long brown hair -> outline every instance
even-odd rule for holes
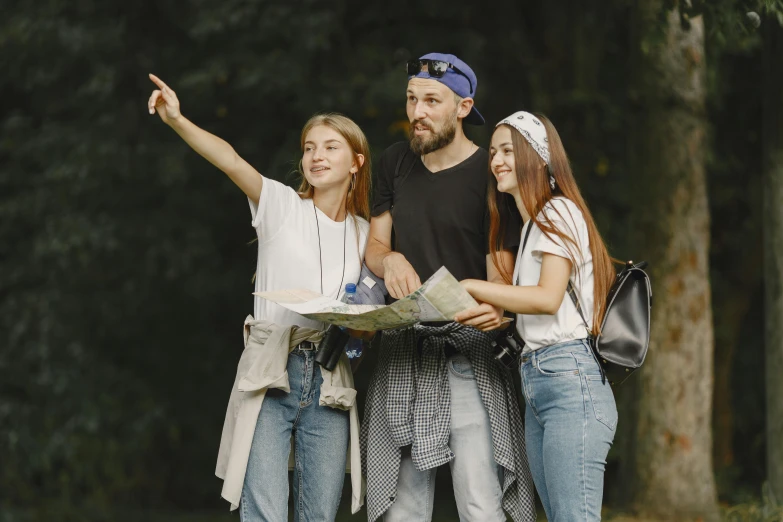
[[[551,240],[556,235],[565,244],[578,277],[580,262],[584,258],[573,238],[556,228],[549,221],[539,219],[539,214],[553,197],[564,197],[573,202],[582,214],[587,226],[590,249],[593,263],[594,287],[593,335],[598,335],[605,312],[608,292],[616,273],[606,247],[575,181],[568,158],[558,133],[549,119],[542,115],[536,114],[545,126],[550,153],[551,173],[555,179],[556,186],[554,192],[550,186],[548,169],[543,160],[518,131],[510,126],[515,164],[516,177],[523,206],[535,225]],[[491,156],[488,189],[488,203],[490,214],[489,246],[493,263],[508,284],[513,284],[509,272],[497,254],[502,250],[501,240],[505,235],[506,224],[501,219],[500,206],[508,204],[504,194],[497,191],[497,181],[491,172]],[[552,209],[563,219],[556,207]]]
[[[364,156],[364,162],[359,168],[355,175],[355,181],[349,189],[346,204],[346,211],[351,214],[369,220],[370,216],[369,197],[371,178],[371,171],[370,150],[368,142],[363,132],[356,123],[346,116],[336,113],[315,114],[308,120],[302,130],[300,141],[300,145],[303,153],[307,134],[313,128],[320,125],[326,126],[338,132],[347,142],[355,157],[360,154]],[[300,159],[298,171],[301,176],[301,180],[298,192],[303,199],[311,199],[314,193],[314,189],[307,180],[302,168],[302,163]]]

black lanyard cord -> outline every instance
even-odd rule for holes
[[[323,266],[321,242],[319,221],[317,215],[316,207],[313,200],[314,215],[317,228],[318,237],[319,255],[320,278],[321,290],[322,296],[324,292],[323,283]],[[347,208],[346,209],[346,213],[344,221],[344,233],[343,256],[343,267],[341,279],[335,298],[339,297],[339,293],[342,288],[342,282],[343,284],[346,265],[346,254],[347,222],[348,217]]]

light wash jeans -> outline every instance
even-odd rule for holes
[[[293,474],[294,522],[332,522],[335,518],[343,489],[349,434],[349,412],[318,404],[322,379],[320,368],[313,361],[315,351],[302,351],[297,348],[289,356],[287,365],[290,393],[275,389],[268,390],[264,399],[254,434],[240,504],[240,518],[242,522],[279,522],[288,520],[288,467],[292,430],[294,435],[295,467]]]
[[[586,340],[566,342],[539,349],[523,357],[521,366],[522,386],[526,403],[525,422],[526,450],[535,485],[550,522],[596,521],[601,519],[601,509],[606,458],[615,434],[618,418],[614,397],[609,382],[602,379],[600,367]]]
[[[490,522],[506,520],[502,507],[502,492],[499,466],[494,462],[493,445],[488,413],[482,402],[471,364],[465,355],[455,355],[447,360],[448,374],[451,397],[451,417],[449,447],[455,455],[450,465],[456,502],[461,521]],[[397,495],[393,503],[383,516],[384,522],[429,522],[432,517],[435,481],[437,468],[421,471],[415,469],[408,446],[403,451],[397,487]]]

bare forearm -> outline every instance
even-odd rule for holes
[[[479,301],[491,304],[513,313],[533,315],[552,315],[557,312],[562,301],[562,297],[558,300],[556,295],[551,291],[539,286],[516,286],[476,280],[469,280],[463,282],[470,294]]]
[[[393,251],[387,246],[378,241],[371,238],[367,246],[365,254],[365,261],[369,269],[378,277],[385,277],[385,270],[383,262]]]
[[[162,121],[174,129],[193,149],[223,172],[252,200],[258,202],[263,183],[263,177],[237,154],[231,145],[220,138],[200,128],[185,118],[180,111],[180,105],[175,92],[156,76],[150,73],[149,77],[159,89],[153,91],[148,102],[148,107],[150,114],[158,114]]]
[[[240,159],[236,152],[231,145],[224,140],[200,128],[181,115],[169,124],[187,144],[216,167],[230,176],[235,169],[237,164]]]
[[[370,237],[365,255],[365,262],[372,272],[383,279],[390,296],[396,299],[400,299],[410,294],[421,286],[421,282],[414,268],[401,253],[392,251],[393,220],[389,211],[372,218],[370,225]]]

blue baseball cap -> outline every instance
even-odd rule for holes
[[[427,68],[416,68],[420,71],[414,75],[409,75],[409,80],[414,77],[435,80],[449,87],[454,93],[463,98],[469,97],[475,99],[477,87],[477,79],[475,74],[471,68],[463,61],[454,55],[450,54],[436,53],[429,53],[420,57],[418,60],[435,60],[449,63],[449,66],[441,77],[431,76]],[[486,121],[474,105],[470,113],[463,119],[464,123],[475,125],[483,125]]]

